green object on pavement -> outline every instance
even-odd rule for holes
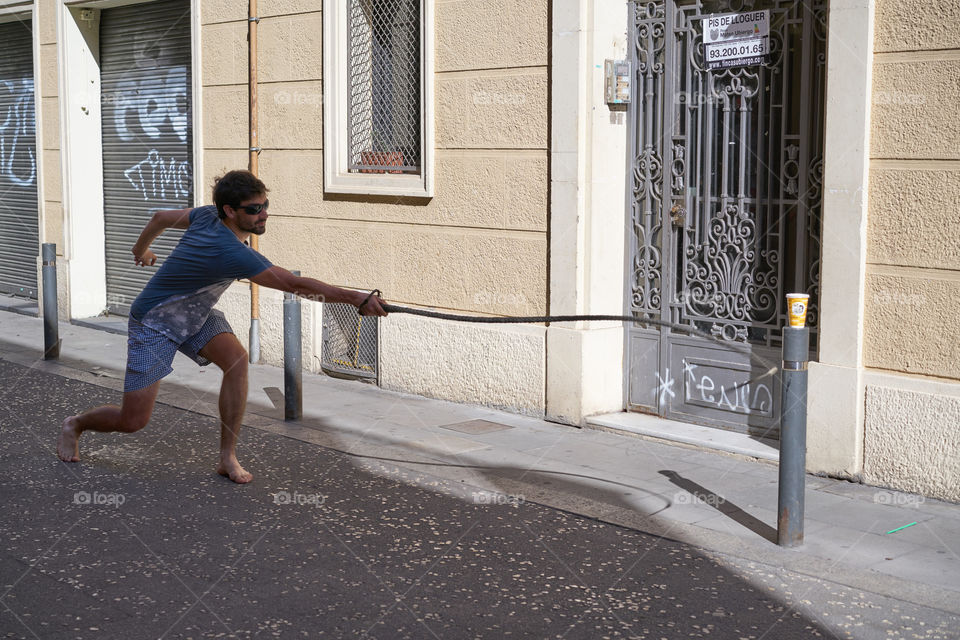
[[[889,534],[894,533],[901,530],[912,526],[918,524],[917,522],[913,522],[908,524],[892,530],[885,533]]]

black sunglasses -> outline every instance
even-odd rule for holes
[[[242,210],[246,213],[250,215],[259,215],[261,211],[269,208],[269,200],[266,200],[263,204],[240,205],[233,207],[238,210]]]

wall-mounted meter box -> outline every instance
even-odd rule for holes
[[[628,104],[630,101],[631,87],[631,66],[630,61],[606,59],[604,65],[605,77],[605,102],[608,104]]]

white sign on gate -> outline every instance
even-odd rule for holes
[[[761,64],[768,60],[769,54],[769,27],[770,21],[769,10],[712,15],[702,19],[705,62],[708,69],[714,69]]]

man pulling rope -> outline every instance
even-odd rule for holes
[[[247,397],[247,355],[222,313],[212,308],[234,279],[248,278],[256,284],[312,299],[353,304],[361,315],[386,316],[390,311],[464,322],[493,323],[532,323],[609,320],[668,327],[703,338],[744,355],[764,368],[764,372],[745,384],[777,373],[777,366],[751,353],[747,345],[734,345],[691,327],[648,318],[618,315],[587,315],[508,317],[482,317],[451,314],[386,304],[377,289],[368,294],[332,286],[311,278],[301,277],[275,265],[245,244],[251,234],[264,234],[269,205],[266,186],[248,171],[232,171],[214,182],[214,204],[198,208],[157,212],[146,225],[132,250],[136,266],[153,266],[157,260],[149,245],[168,227],[186,230],[177,246],[131,306],[128,330],[128,353],[122,406],[105,405],[65,419],[57,444],[58,457],[67,462],[79,461],[78,437],[85,431],[133,433],[148,424],[159,389],[159,381],[171,372],[175,352],[180,351],[202,366],[213,362],[224,371],[219,400],[221,433],[218,472],[238,483],[247,483],[254,477],[239,464],[235,453]]]
[[[212,308],[233,281],[246,277],[256,284],[312,299],[354,304],[362,315],[386,316],[380,297],[332,286],[311,278],[300,277],[276,265],[245,244],[251,234],[261,235],[265,232],[269,204],[266,185],[248,171],[232,171],[214,181],[214,206],[157,212],[145,226],[132,250],[136,266],[153,266],[157,258],[149,246],[168,227],[187,230],[173,251],[131,306],[128,328],[128,352],[122,405],[105,405],[65,419],[56,445],[59,458],[70,463],[79,461],[78,439],[84,431],[135,433],[150,421],[161,379],[172,372],[171,364],[178,350],[202,366],[213,362],[224,371],[219,398],[221,438],[217,472],[240,484],[251,481],[253,477],[237,460],[236,447],[247,398],[247,354],[222,313]]]

